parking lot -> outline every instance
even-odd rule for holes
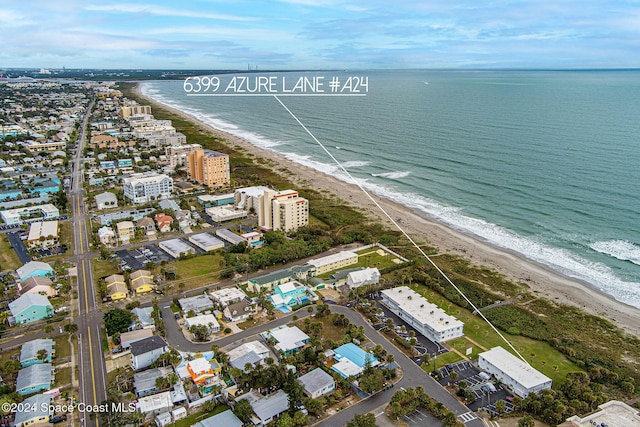
[[[433,357],[448,352],[448,350],[437,343],[431,341],[425,337],[402,319],[383,306],[377,298],[376,301],[377,307],[380,307],[383,311],[382,315],[376,316],[383,322],[385,322],[387,318],[393,319],[397,334],[402,337],[408,339],[409,337],[408,333],[412,330],[415,332],[415,337],[417,341],[415,348],[421,354],[413,360],[420,365],[422,363],[425,354]],[[402,330],[402,326],[404,326],[404,333]]]
[[[18,231],[14,232],[10,232],[6,233],[8,239],[11,245],[14,249],[20,260],[23,264],[27,263],[32,260],[28,250],[21,239],[20,235]]]
[[[113,253],[111,257],[118,259],[120,268],[123,271],[128,270],[133,271],[141,269],[144,269],[149,262],[158,265],[163,261],[168,262],[176,261],[173,257],[161,249],[157,245],[149,244],[130,250],[118,250]],[[188,244],[193,247],[197,255],[204,253],[204,251],[198,247],[190,244],[185,240],[183,239]]]
[[[438,381],[441,385],[445,386],[451,383],[459,384],[463,379],[474,393],[476,400],[467,406],[473,411],[477,411],[482,408],[496,415],[495,408],[495,403],[499,400],[505,401],[507,413],[512,411],[513,407],[509,401],[512,394],[501,385],[494,380],[485,373],[483,373],[469,361],[462,361],[440,368],[439,372],[441,377]],[[457,377],[456,381],[451,381],[450,376],[452,372],[456,373]]]
[[[416,410],[400,418],[410,426],[425,426],[436,427],[445,426],[442,422],[430,414],[425,411],[421,409],[416,409]]]

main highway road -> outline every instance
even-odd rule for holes
[[[79,350],[80,392],[80,400],[86,405],[98,405],[106,399],[106,371],[101,341],[102,312],[98,309],[96,301],[96,287],[94,283],[91,262],[92,255],[89,242],[90,232],[87,228],[87,209],[84,202],[83,175],[83,153],[87,138],[86,129],[94,101],[91,101],[87,108],[83,121],[73,162],[72,182],[70,195],[71,200],[74,248],[73,258],[76,262],[77,270],[78,314],[75,321],[78,326]],[[82,413],[81,417],[85,427],[97,426],[98,420],[92,417],[87,413]]]

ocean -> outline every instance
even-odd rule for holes
[[[563,274],[584,281],[623,302],[640,308],[640,103],[640,71],[474,71],[380,70],[318,74],[368,77],[367,97],[296,97],[280,98],[294,114],[368,190],[407,206],[429,218],[543,264]],[[268,97],[187,97],[181,81],[155,81],[142,84],[142,92],[158,101],[180,109],[217,128],[241,136],[257,146],[278,152],[292,160],[347,181],[346,177],[275,99]]]

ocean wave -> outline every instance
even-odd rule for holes
[[[374,174],[370,174],[374,177],[380,177],[392,179],[398,179],[403,178],[409,176],[411,172],[409,171],[393,171],[395,172],[390,172]]]
[[[607,241],[601,241],[593,243],[588,247],[596,251],[624,261],[629,261],[640,266],[640,246],[634,244],[634,243],[623,240],[611,240]]]
[[[356,160],[352,161],[347,161],[342,163],[343,168],[351,168],[367,166],[371,164],[371,162],[367,161],[363,161]]]

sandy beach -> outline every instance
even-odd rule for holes
[[[590,313],[603,316],[633,335],[640,336],[640,310],[622,303],[590,286],[552,271],[544,266],[460,232],[444,225],[420,216],[408,208],[383,198],[372,195],[375,199],[390,216],[418,243],[428,243],[439,248],[439,251],[462,255],[477,264],[492,268],[515,281],[525,283],[536,293],[555,301],[579,307]],[[241,148],[259,157],[269,160],[292,173],[287,178],[302,186],[310,186],[330,193],[350,204],[366,210],[369,216],[392,226],[389,220],[355,184],[349,184],[289,160],[275,152],[257,148],[249,142],[239,137],[212,127],[177,109],[161,104],[164,108],[193,122],[215,135],[225,139],[229,146]],[[140,97],[144,97],[137,86],[136,90]],[[158,103],[148,98],[151,103]]]

